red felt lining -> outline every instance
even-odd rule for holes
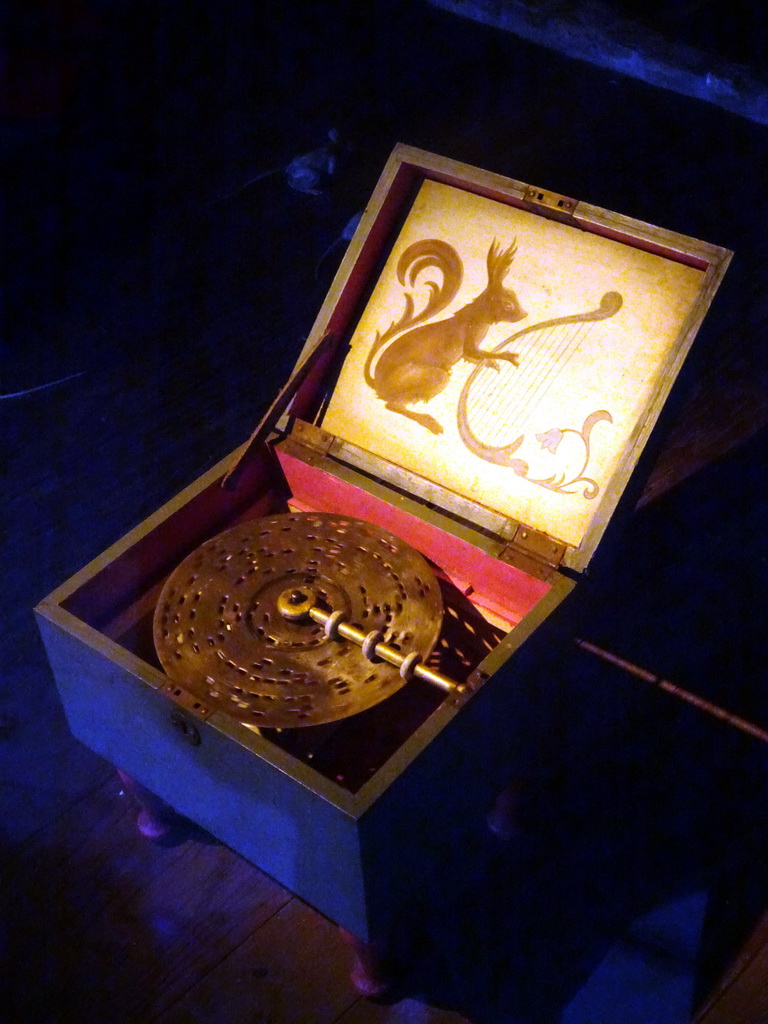
[[[449,580],[466,593],[471,588],[471,603],[486,607],[511,623],[519,622],[550,589],[550,584],[529,576],[521,570],[497,559],[471,544],[355,486],[278,449],[277,455],[293,496],[292,505],[305,510],[330,512],[365,520],[388,530],[418,550],[441,570]]]

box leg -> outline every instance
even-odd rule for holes
[[[172,833],[179,833],[189,826],[188,820],[179,814],[170,806],[119,768],[117,773],[124,788],[132,797],[138,806],[137,827],[141,835],[152,840],[164,839]]]
[[[517,778],[508,784],[497,796],[492,807],[487,816],[486,821],[489,830],[504,842],[508,842],[522,835],[525,831],[520,820],[520,809],[523,798],[528,788],[527,780],[523,778]]]
[[[351,949],[354,957],[353,964],[350,974],[350,979],[355,989],[363,995],[370,998],[382,996],[389,989],[391,984],[386,975],[381,954],[375,943],[366,942],[357,938],[345,929],[340,927],[341,936]]]

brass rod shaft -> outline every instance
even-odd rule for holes
[[[422,664],[417,664],[414,669],[414,675],[422,679],[449,692],[462,692],[464,687],[440,673]]]
[[[444,675],[417,662],[413,669],[412,674],[448,692],[460,692],[464,687]],[[379,658],[399,669],[405,661],[408,655],[401,652],[380,640],[373,648],[373,653]],[[339,635],[362,647],[368,634],[355,625],[341,620],[335,628]],[[307,613],[317,623],[325,627],[332,615],[317,606],[312,606]]]

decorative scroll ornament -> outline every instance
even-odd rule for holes
[[[594,499],[599,492],[599,484],[586,474],[590,460],[590,438],[594,426],[601,421],[614,422],[608,410],[598,410],[587,416],[580,430],[556,426],[535,435],[542,449],[558,457],[558,466],[550,476],[531,477],[529,463],[516,454],[526,440],[526,427],[534,410],[538,407],[583,342],[590,325],[616,315],[624,301],[618,292],[611,291],[604,294],[597,308],[586,312],[555,318],[525,327],[506,338],[491,351],[499,355],[524,335],[536,333],[538,341],[520,369],[514,371],[505,364],[480,364],[474,367],[462,388],[457,409],[457,424],[461,440],[471,452],[485,461],[510,468],[519,476],[541,487],[564,494],[576,494],[581,484],[585,485],[581,491],[583,498]]]

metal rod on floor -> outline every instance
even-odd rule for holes
[[[768,745],[768,731],[762,729],[745,719],[670,682],[583,639],[575,639],[575,643],[582,649],[644,681],[688,703],[702,711],[759,740]]]

